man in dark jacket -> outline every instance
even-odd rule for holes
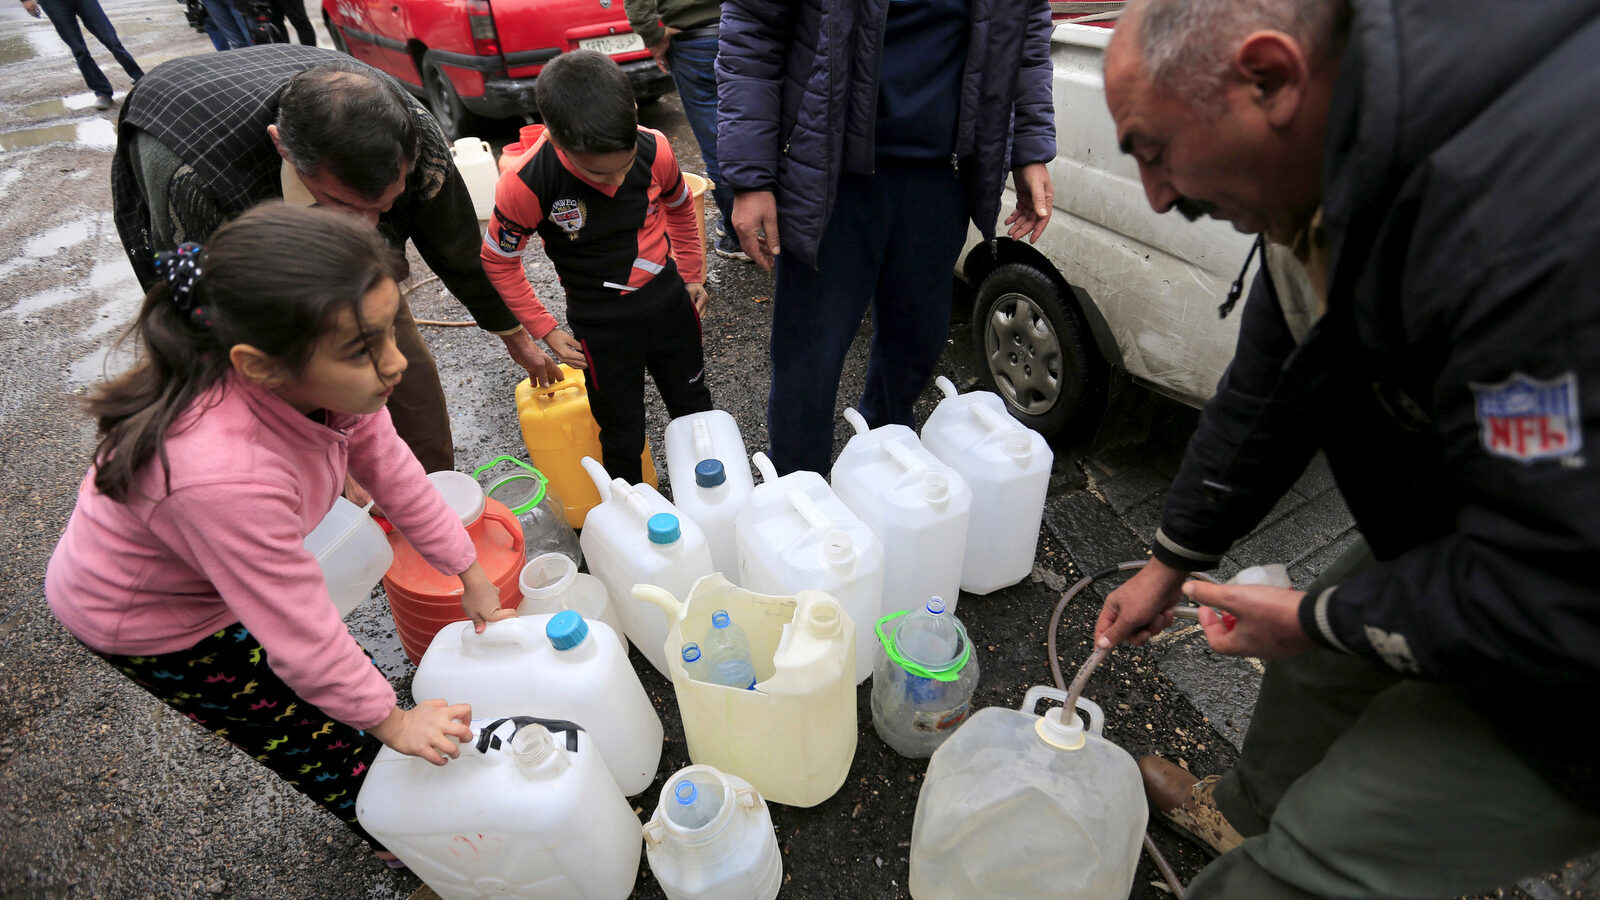
[[[926,386],[947,338],[953,269],[971,220],[992,239],[1005,173],[1013,170],[1019,203],[1007,221],[1012,236],[1037,238],[1050,218],[1053,197],[1046,165],[1055,155],[1050,53],[1051,17],[1046,0],[724,0],[718,62],[720,163],[735,196],[733,226],[746,253],[768,269],[778,256],[771,349],[773,374],[767,417],[771,459],[780,473],[801,469],[827,472],[832,455],[836,394],[844,357],[870,302],[873,313],[872,349],[860,411],[870,426],[913,423],[912,404]]]
[[[152,254],[186,241],[203,242],[225,221],[268,199],[334,207],[367,220],[402,254],[407,239],[482,328],[500,336],[512,358],[536,379],[560,380],[557,364],[536,347],[484,275],[479,257],[480,233],[471,199],[434,119],[385,74],[333,51],[290,45],[272,45],[170,61],[151,71],[129,95],[122,108],[112,178],[115,223],[135,273],[146,290],[157,278]],[[388,403],[397,431],[429,472],[453,469],[453,445],[444,394],[435,365],[402,298],[396,339],[410,365]]]
[[[1188,584],[1214,649],[1271,660],[1237,768],[1202,780],[1153,757],[1140,762],[1154,807],[1221,856],[1193,883],[1189,897],[1452,896],[1485,890],[1600,847],[1600,795],[1586,738],[1600,676],[1600,470],[1586,459],[1600,437],[1600,299],[1600,117],[1573,115],[1600,95],[1600,1],[1535,0],[1508,15],[1484,0],[1443,5],[1416,0],[1150,0],[1131,5],[1106,54],[1106,94],[1124,150],[1136,157],[1152,208],[1225,219],[1266,239],[1265,261],[1244,308],[1237,354],[1205,411],[1165,505],[1152,562],[1106,601],[1098,627],[1101,645],[1143,640],[1169,623],[1186,572],[1208,568],[1256,524],[1321,449],[1364,536],[1305,591]]]

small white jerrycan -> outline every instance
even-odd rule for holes
[[[499,175],[498,165],[487,142],[475,137],[464,137],[455,141],[450,149],[456,166],[467,186],[472,199],[477,220],[488,220],[493,214],[495,190]]]
[[[462,746],[460,756],[442,768],[385,747],[379,751],[357,796],[356,809],[359,822],[445,900],[520,897],[621,900],[630,896],[637,877],[641,850],[638,819],[609,774],[587,733],[574,723],[519,717],[473,720],[474,741]]]
[[[699,579],[681,604],[671,593],[652,585],[637,585],[633,596],[666,610],[670,625],[665,644],[675,648],[706,630],[715,611],[724,610],[743,628],[750,642],[757,682],[753,689],[740,689],[693,679],[685,670],[681,654],[670,654],[670,672],[691,760],[746,779],[767,801],[802,807],[814,806],[834,794],[847,776],[857,744],[857,709],[853,665],[856,625],[838,601],[824,593],[806,590],[791,596],[761,595],[734,585],[719,573]]]
[[[413,696],[471,704],[475,717],[494,717],[531,714],[547,718],[578,721],[588,732],[618,787],[628,796],[642,792],[655,778],[663,746],[663,726],[632,667],[605,622],[588,622],[570,609],[557,614],[520,617],[489,623],[482,634],[474,633],[471,622],[456,622],[441,629],[420,661],[412,683]]]
[[[711,410],[675,418],[668,423],[665,434],[666,462],[675,505],[704,530],[715,568],[731,579],[738,578],[738,561],[735,534],[735,520],[749,498],[753,485],[753,476],[743,441],[734,417],[724,410]]]
[[[648,484],[630,485],[623,479],[610,480],[601,464],[587,456],[581,463],[599,491],[601,503],[589,511],[579,540],[591,571],[603,582],[629,639],[659,672],[670,677],[666,662],[669,655],[663,649],[668,627],[667,618],[657,606],[635,600],[632,590],[636,584],[654,584],[675,595],[686,595],[697,579],[714,571],[710,551],[702,530]]]
[[[777,595],[794,594],[803,590],[818,590],[835,597],[854,623],[874,623],[881,614],[884,568],[884,545],[860,518],[850,511],[818,473],[800,470],[779,478],[765,454],[757,452],[752,460],[763,476],[763,483],[756,486],[736,522],[740,569],[738,582],[753,591]],[[871,676],[876,651],[870,639],[856,641],[853,669],[856,684]]]
[[[832,468],[831,484],[839,499],[871,529],[884,545],[884,572],[882,613],[920,610],[930,597],[945,598],[945,609],[952,614],[957,604],[973,496],[963,477],[924,448],[914,431],[905,426],[892,424],[869,430],[863,417],[853,408],[845,408],[844,417],[856,430]]]
[[[330,597],[342,618],[347,616],[366,600],[393,562],[393,551],[381,527],[368,515],[371,505],[360,507],[341,496],[336,498],[329,512],[304,540],[304,547],[315,556],[324,574]]]
[[[711,766],[693,765],[677,771],[663,788],[654,816],[643,827],[648,863],[668,900],[774,900],[782,883],[782,859],[769,809],[759,793],[743,779],[723,773]]]
[[[598,578],[578,571],[577,565],[566,554],[556,552],[544,554],[529,560],[519,574],[519,587],[524,601],[516,609],[519,616],[552,614],[572,609],[589,622],[601,621],[611,628],[625,658],[628,646],[620,619],[604,585]]]
[[[1063,691],[1037,685],[1027,692],[1020,711],[997,707],[981,709],[933,753],[918,800],[910,849],[909,891],[915,900],[964,900],[968,898],[1063,898],[1067,900],[1104,900],[1129,896],[1148,815],[1140,774],[1131,756],[1102,737],[1103,713],[1095,703],[1079,698],[1075,705],[1091,718],[1087,729],[1075,710],[1064,720],[1062,708],[1052,708],[1043,718],[1031,712],[1042,697],[1067,700]]]
[[[976,391],[960,396],[948,378],[940,376],[934,381],[945,396],[924,424],[920,437],[925,448],[964,477],[973,495],[960,589],[982,595],[1015,584],[1031,574],[1054,454],[1042,437],[1007,414],[1003,399],[991,392]]]

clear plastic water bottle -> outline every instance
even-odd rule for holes
[[[724,797],[723,788],[719,780],[702,777],[700,778],[686,777],[677,782],[672,789],[672,798],[665,812],[673,822],[686,829],[698,829],[710,823],[722,808]]]
[[[871,700],[874,727],[882,740],[899,753],[910,758],[927,758],[966,720],[971,710],[970,703],[980,671],[963,626],[953,614],[946,612],[941,598],[933,597],[919,612],[891,614],[878,621],[878,634],[885,650],[875,670]]]
[[[713,613],[711,626],[701,642],[705,656],[714,674],[710,681],[736,688],[753,688],[756,680],[752,653],[748,639],[742,628],[733,623],[725,610],[718,610]]]
[[[714,682],[714,673],[710,668],[710,661],[703,654],[699,645],[694,642],[686,642],[681,648],[681,656],[686,673],[694,680],[704,682]]]

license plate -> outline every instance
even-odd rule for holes
[[[636,33],[631,32],[626,34],[604,36],[579,40],[579,48],[587,50],[591,50],[610,55],[620,54],[645,49],[642,38]]]

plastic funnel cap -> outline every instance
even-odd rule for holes
[[[699,660],[701,656],[701,651],[697,644],[693,642],[688,642],[683,645],[681,653],[684,663],[693,663]]]
[[[725,468],[720,460],[714,458],[702,460],[695,466],[695,481],[698,486],[709,488],[723,484],[726,480]]]
[[[713,613],[711,620],[712,627],[716,629],[722,629],[727,627],[730,623],[730,618],[728,614],[725,610],[718,610]]]
[[[651,516],[647,522],[648,537],[652,543],[663,545],[676,542],[681,535],[678,517],[668,513],[659,513]]]
[[[546,634],[552,645],[557,651],[564,651],[579,646],[587,636],[589,630],[587,624],[577,612],[570,610],[565,610],[554,615],[547,624]]]
[[[674,796],[678,804],[684,806],[692,805],[697,798],[698,792],[696,785],[689,778],[678,782],[674,789]]]

